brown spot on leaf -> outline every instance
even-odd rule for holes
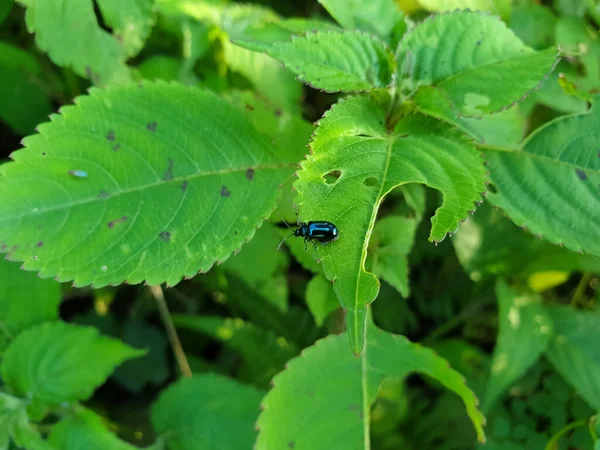
[[[156,130],[157,126],[157,122],[155,121],[148,123],[146,127],[148,131],[154,132]]]
[[[248,180],[253,180],[255,172],[254,169],[251,168],[246,171],[245,175]]]
[[[187,180],[182,182],[181,187],[182,191],[185,192],[187,190],[188,186],[188,182]]]
[[[255,109],[254,106],[250,105],[251,104],[246,104],[245,106],[248,111],[253,111]]]
[[[576,169],[576,173],[578,177],[582,180],[586,180],[588,178],[586,172],[580,169]]]
[[[160,233],[159,234],[160,239],[166,242],[170,241],[171,237],[171,233],[168,231],[164,231]]]
[[[169,158],[168,161],[168,167],[163,176],[163,178],[165,181],[172,180],[173,178],[173,164],[174,166],[173,160]]]
[[[108,222],[108,228],[112,228],[119,223],[126,221],[129,218],[126,216],[121,217],[121,218]]]
[[[38,247],[42,247],[44,244],[44,242],[42,241],[38,241],[40,242],[37,242],[36,246]]]
[[[276,109],[274,113],[276,117],[280,117],[282,114],[282,113],[281,109]]]
[[[112,141],[116,140],[115,139],[115,133],[112,129],[108,131],[106,136],[107,140]]]
[[[105,198],[109,196],[109,193],[107,191],[103,190],[101,190],[96,197],[100,199]]]
[[[222,188],[221,192],[221,196],[226,197],[230,197],[231,193],[227,188],[227,187],[223,185]]]
[[[113,151],[115,152],[119,151],[119,150],[121,146],[120,144],[115,144],[112,148]]]

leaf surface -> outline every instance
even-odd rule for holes
[[[440,122],[420,115],[412,115],[402,118],[391,134],[384,128],[385,113],[378,104],[366,97],[351,97],[338,103],[320,122],[311,145],[313,153],[303,163],[295,184],[300,212],[300,221],[325,220],[335,223],[340,231],[340,239],[319,249],[325,276],[333,282],[336,294],[346,312],[346,321],[353,352],[359,353],[363,344],[367,305],[376,298],[380,285],[375,275],[365,270],[367,250],[380,204],[385,195],[397,186],[410,183],[421,183],[441,191],[444,195],[443,203],[432,219],[430,241],[441,241],[448,232],[454,232],[485,189],[483,163],[471,145],[459,132]],[[326,180],[325,175],[339,172],[339,178]]]
[[[101,336],[95,328],[70,325],[63,322],[48,322],[37,326],[32,327],[18,335],[6,351],[0,370],[3,380],[10,389],[17,394],[32,399],[34,404],[43,407],[50,407],[62,403],[88,399],[95,389],[106,380],[114,368],[126,360],[143,355],[145,351],[134,349],[114,339]]]
[[[337,22],[347,29],[359,29],[373,34],[384,40],[387,40],[396,26],[403,24],[404,16],[396,3],[390,0],[374,0],[367,2],[363,2],[359,0],[318,0]]]
[[[487,199],[458,231],[451,241],[463,268],[474,282],[491,275],[524,278],[538,272],[558,272],[567,273],[577,271],[600,272],[600,257],[577,253],[566,248],[553,245],[530,234],[507,219],[501,210],[493,208]]]
[[[113,31],[115,36],[122,45],[127,57],[133,57],[143,48],[144,44],[150,33],[154,24],[153,10],[153,4],[154,0],[97,0],[99,8],[106,23]]]
[[[600,109],[595,101],[590,112],[559,118],[536,130],[521,147],[520,151],[485,150],[491,180],[497,191],[487,196],[491,203],[503,209],[518,226],[526,227],[533,235],[540,235],[553,244],[563,245],[572,250],[600,256],[600,153],[598,146],[600,135]]]
[[[339,304],[331,283],[321,274],[316,274],[308,283],[305,296],[307,305],[318,326],[322,326],[327,318],[331,313],[339,308]]]
[[[555,306],[547,309],[554,323],[554,335],[547,350],[546,355],[552,363],[556,369],[593,409],[600,410],[600,348],[597,344],[600,339],[600,311],[579,311],[572,308]]]
[[[552,48],[538,53],[523,44],[498,18],[482,13],[466,11],[455,11],[428,19],[405,35],[398,48],[397,57],[400,70],[399,81],[403,90],[416,93],[414,100],[417,105],[424,103],[423,110],[452,109],[456,116],[477,116],[498,111],[515,103],[538,86],[553,69],[557,61],[557,50]],[[433,86],[437,92],[437,106],[430,101],[431,94],[425,89],[422,93],[418,89],[423,86]]]
[[[391,335],[372,326],[368,332],[367,346],[358,359],[345,349],[346,337],[342,335],[330,336],[305,350],[301,356],[290,361],[287,369],[274,378],[274,388],[268,392],[262,403],[263,409],[257,423],[259,433],[255,448],[259,450],[292,448],[317,450],[334,448],[353,449],[370,448],[369,435],[370,409],[382,381],[389,377],[404,379],[410,373],[415,372],[432,377],[460,396],[477,431],[479,439],[484,440],[483,426],[484,418],[477,409],[475,395],[467,388],[461,375],[449,367],[448,363],[428,349],[412,343],[402,336]],[[315,400],[318,399],[320,407],[315,409]]]
[[[289,42],[276,42],[268,49],[267,54],[280,61],[303,80],[315,88],[330,92],[343,91],[359,91],[388,86],[391,82],[394,65],[393,55],[384,43],[366,33],[354,31],[334,32],[324,32],[308,33],[303,36],[293,36]]]
[[[370,243],[371,269],[375,274],[397,289],[403,297],[408,297],[410,293],[408,275],[408,255],[412,248],[418,223],[415,219],[398,216],[387,216],[375,224],[372,238]]]
[[[51,107],[47,92],[41,87],[39,78],[41,71],[38,61],[29,53],[19,48],[0,41],[0,99],[0,119],[11,127],[16,133],[23,135],[33,132],[35,126],[42,121],[46,120],[51,111]]]
[[[275,207],[279,186],[297,165],[289,152],[280,154],[265,136],[257,132],[237,108],[207,91],[175,85],[147,83],[143,85],[92,91],[91,96],[78,98],[77,105],[63,108],[61,116],[52,116],[52,122],[40,126],[40,134],[25,138],[25,148],[12,154],[14,162],[0,166],[0,243],[13,260],[25,261],[25,268],[62,281],[73,280],[77,286],[92,284],[97,287],[124,282],[158,284],[165,282],[172,285],[201,271],[206,271],[217,261],[222,261],[254,235],[255,230]]]
[[[152,423],[156,431],[166,439],[168,450],[196,450],[202,448],[218,450],[251,449],[255,439],[254,423],[259,413],[259,404],[263,395],[260,391],[224,377],[212,374],[206,374],[180,380],[164,390],[152,408]]]
[[[241,378],[245,379],[257,384],[266,386],[275,374],[282,370],[285,363],[297,354],[297,349],[285,339],[268,330],[256,326],[250,322],[246,322],[238,318],[226,318],[215,316],[194,316],[173,314],[173,321],[177,327],[200,332],[221,342],[228,347],[236,351],[242,356],[244,363],[242,369],[245,373],[241,374]]]
[[[19,0],[26,8],[26,22],[28,30],[36,35],[36,43],[39,48],[47,53],[54,63],[60,66],[70,66],[78,75],[90,79],[94,84],[103,85],[126,82],[130,80],[130,74],[125,62],[125,53],[116,38],[112,36],[101,28],[94,13],[93,2],[89,0]],[[131,2],[138,0],[125,0]]]
[[[61,301],[60,284],[50,280],[42,280],[31,273],[20,270],[18,266],[0,258],[0,353],[4,350],[10,340],[29,327],[47,321],[58,319],[58,307]]]
[[[511,9],[511,0],[419,0],[419,4],[425,9],[434,12],[442,12],[453,11],[459,9],[469,9],[475,11],[485,11],[500,15],[501,15],[505,18],[510,15]]]
[[[48,439],[49,444],[60,450],[133,450],[138,448],[119,439],[112,433],[108,430],[106,425],[99,416],[90,410],[83,408],[78,408],[77,412],[66,416],[57,424],[52,427],[52,431]]]
[[[496,286],[496,291],[499,307],[499,333],[493,356],[490,378],[487,385],[483,411],[489,410],[505,389],[510,386],[530,368],[545,350],[552,335],[553,328],[551,319],[542,304],[539,297],[532,293],[522,292],[508,286],[502,279],[498,279]]]

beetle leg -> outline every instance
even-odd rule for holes
[[[305,246],[305,252],[307,249],[307,239],[305,236],[304,240]]]

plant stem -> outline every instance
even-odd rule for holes
[[[559,439],[564,435],[573,429],[584,426],[588,424],[588,419],[582,419],[577,421],[576,421],[569,424],[564,427],[552,436],[552,437],[548,442],[544,450],[557,450],[558,448],[557,444]]]
[[[590,273],[584,273],[581,278],[578,284],[572,299],[571,302],[571,306],[583,305],[582,300],[587,286],[592,276]]]
[[[182,347],[179,337],[172,321],[162,288],[159,286],[151,286],[150,289],[156,301],[159,313],[175,356],[176,360],[181,372],[184,377],[192,377],[192,372]]]

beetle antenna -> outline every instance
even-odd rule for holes
[[[280,216],[282,220],[286,225],[289,229],[294,230],[287,222],[283,217],[278,211],[276,211],[279,216]]]
[[[281,246],[286,240],[295,235],[295,233],[292,233],[292,234],[284,238],[279,244],[277,248],[277,250],[279,250]]]

